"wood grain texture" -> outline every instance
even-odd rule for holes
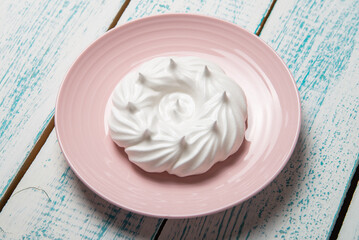
[[[359,240],[359,186],[357,186],[350,204],[349,208],[347,212],[342,226],[339,233],[338,239],[343,240]]]
[[[152,239],[161,223],[160,219],[146,217],[132,213],[114,206],[102,199],[85,186],[74,174],[63,157],[56,138],[55,132],[53,131],[34,162],[29,169],[0,214],[0,239],[132,239],[137,238],[148,239]]]
[[[202,218],[178,220],[168,220],[159,239],[227,239],[231,238],[248,239],[324,239],[329,237],[354,170],[358,163],[358,151],[359,123],[358,118],[359,96],[359,1],[310,1],[278,0],[261,34],[261,38],[276,50],[288,65],[294,75],[301,95],[302,107],[302,126],[299,141],[293,155],[285,168],[274,182],[253,198],[236,207],[220,213]]]
[[[358,45],[359,3],[352,1],[298,1],[278,0],[276,5],[261,35],[280,55],[289,66],[294,75],[301,93],[303,114],[301,135],[296,149],[291,159],[286,167],[273,183],[256,196],[243,204],[218,214],[196,219],[168,220],[160,237],[161,239],[184,238],[190,239],[237,238],[264,239],[283,238],[288,239],[327,238],[353,170],[357,164],[358,154],[358,118],[357,113],[358,105],[359,49]],[[86,195],[73,205],[64,206],[57,199],[57,206],[62,206],[62,211],[55,207],[47,215],[59,214],[54,219],[40,217],[35,213],[41,208],[33,207],[26,208],[29,213],[18,211],[17,221],[22,221],[23,215],[32,219],[26,222],[25,226],[38,217],[38,226],[46,226],[56,233],[60,231],[81,232],[85,227],[79,224],[74,224],[77,215],[71,215],[66,209],[74,209],[81,208],[86,216],[92,211],[100,212],[99,222],[112,214],[99,204],[100,211],[90,207],[95,205],[102,200]],[[28,189],[16,194],[17,191],[33,186],[55,191],[49,197],[57,196],[56,188],[37,184],[35,180],[46,173],[46,168],[39,164],[40,155],[35,161],[0,215],[0,226],[8,236],[15,236],[10,232],[17,229],[6,220],[15,215],[20,206],[40,203],[45,205],[47,196],[42,190]],[[136,7],[132,1],[129,7],[132,12],[124,14],[126,20],[163,12],[186,12],[183,8],[176,9],[171,5],[181,3],[165,3],[164,7],[152,2],[136,2]],[[74,183],[61,182],[61,175],[67,171],[65,167],[44,181],[50,182],[57,178],[60,183],[54,184],[66,190],[59,196],[65,199],[73,196],[72,190]],[[53,159],[58,159],[61,154],[53,150],[46,144],[41,154],[46,159],[54,153]],[[15,198],[25,193],[44,198],[40,200],[28,202],[29,196],[25,196],[20,201]],[[150,230],[145,230],[137,236],[151,237]],[[156,229],[158,224],[142,223],[140,227],[152,226]],[[29,227],[28,234],[38,229],[34,224]],[[84,231],[83,237],[92,236],[92,231]],[[237,16],[241,10],[229,8]],[[61,221],[59,229],[53,222]],[[88,189],[79,193],[92,194]],[[209,15],[213,12],[205,13],[202,6],[201,13]],[[231,21],[230,17],[217,16]],[[256,27],[246,28],[254,32]],[[219,9],[227,9],[222,4]],[[197,6],[195,2],[191,6]]]
[[[125,22],[143,17],[167,13],[193,13],[216,17],[225,20],[235,23],[252,32],[256,32],[259,27],[262,20],[265,16],[266,12],[270,6],[272,0],[258,0],[254,1],[236,0],[223,0],[219,1],[211,0],[203,0],[199,1],[193,0],[173,1],[161,0],[156,1],[150,0],[132,0],[118,23],[121,24]]]
[[[33,147],[51,118],[54,112],[55,101],[60,84],[71,64],[81,52],[86,47],[99,36],[106,31],[116,14],[123,4],[124,0],[87,1],[83,0],[68,1],[56,0],[43,0],[35,1],[23,0],[17,1],[5,0],[0,3],[0,121],[0,198],[2,197],[7,187]]]

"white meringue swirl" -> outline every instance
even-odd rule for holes
[[[210,169],[216,162],[223,161],[238,150],[244,138],[247,109],[246,98],[240,86],[227,76],[219,66],[203,59],[195,57],[159,57],[151,60],[143,64],[138,71],[132,72],[125,76],[116,87],[112,96],[113,105],[109,121],[110,134],[114,142],[120,147],[124,147],[130,161],[149,172],[167,172],[181,177],[203,173]]]

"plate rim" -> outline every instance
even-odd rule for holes
[[[108,202],[123,209],[142,215],[159,218],[178,219],[200,217],[218,213],[242,203],[256,195],[268,186],[280,173],[287,164],[294,151],[298,141],[301,129],[302,111],[299,91],[294,78],[291,72],[286,64],[276,51],[257,35],[236,24],[214,17],[201,14],[187,13],[167,13],[148,16],[126,22],[109,30],[86,46],[78,56],[72,63],[61,83],[58,92],[55,105],[54,121],[55,125],[55,130],[59,145],[64,156],[71,169],[80,180],[86,186],[97,195]],[[59,125],[58,114],[60,102],[64,91],[64,83],[67,81],[69,73],[74,69],[76,64],[87,52],[89,48],[95,45],[108,35],[112,34],[112,32],[119,31],[123,28],[136,23],[146,22],[152,19],[161,18],[165,19],[169,17],[184,17],[201,18],[207,21],[215,21],[221,24],[229,25],[233,28],[236,28],[248,35],[260,41],[261,45],[271,51],[285,69],[287,73],[294,91],[296,93],[295,97],[298,116],[295,134],[290,148],[286,155],[285,159],[271,177],[261,184],[261,186],[245,197],[233,203],[228,204],[221,207],[200,213],[179,215],[181,214],[172,215],[170,214],[158,214],[149,212],[139,211],[130,207],[124,206],[114,201],[103,194],[97,191],[96,187],[94,187],[83,177],[81,175],[71,162],[65,149],[64,149],[60,131],[58,127]]]

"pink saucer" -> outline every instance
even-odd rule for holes
[[[286,164],[295,146],[300,131],[300,101],[295,82],[286,66],[274,51],[256,36],[237,26],[217,19],[203,16],[186,14],[168,14],[140,19],[123,25],[108,32],[89,47],[74,63],[62,85],[57,100],[55,118],[56,132],[63,152],[69,164],[78,177],[91,189],[106,200],[118,206],[137,213],[156,217],[177,218],[195,217],[215,213],[236,205],[255,195],[272,181]],[[160,174],[146,173],[128,161],[126,154],[113,143],[108,133],[107,120],[111,93],[123,76],[144,62],[158,56],[196,56],[207,59],[221,66],[230,77],[236,80],[245,91],[248,102],[248,128],[246,132],[246,140],[238,152],[225,161],[217,164],[207,173],[193,177],[181,178],[164,173]]]

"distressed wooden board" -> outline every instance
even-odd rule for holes
[[[148,239],[153,238],[162,221],[159,219],[146,217],[132,213],[114,206],[99,197],[85,186],[74,174],[63,157],[56,138],[55,132],[53,131],[34,162],[17,187],[13,194],[0,214],[0,239],[68,239],[128,239],[137,238]]]
[[[347,212],[342,226],[339,233],[338,239],[343,240],[359,240],[359,186],[357,186],[350,204],[349,208]]]
[[[85,47],[106,31],[125,0],[110,1],[110,0],[97,1],[76,0],[72,1],[54,0],[40,0],[36,1],[24,0],[17,1],[5,0],[0,2],[0,114],[0,199],[3,194],[51,118],[53,114],[56,96],[61,82],[71,64]]]
[[[166,13],[193,13],[216,17],[228,21],[233,22],[250,31],[255,32],[258,30],[259,26],[271,4],[272,0],[257,0],[253,1],[237,0],[223,0],[219,1],[213,0],[203,0],[199,1],[193,0],[174,1],[160,0],[156,1],[148,0],[132,0],[118,23],[119,24],[132,20],[148,16]]]
[[[359,94],[359,1],[312,1],[278,0],[261,34],[261,38],[274,48],[289,66],[294,75],[301,95],[302,105],[302,128],[298,144],[288,164],[275,181],[255,197],[236,207],[214,215],[194,219],[168,220],[159,239],[226,239],[230,238],[249,239],[324,239],[329,237],[336,218],[358,160],[358,151],[359,123],[358,118]]]

